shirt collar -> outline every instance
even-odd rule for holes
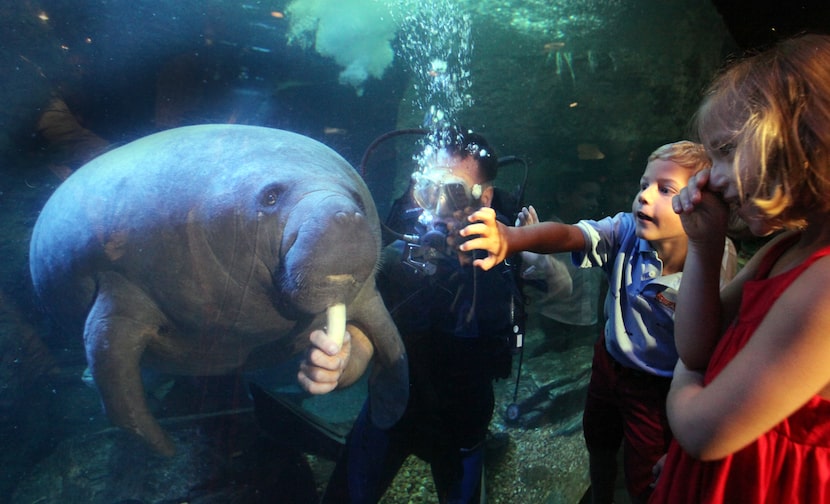
[[[660,285],[673,289],[678,289],[682,278],[682,271],[667,275],[661,275],[649,280],[649,283]],[[662,271],[662,261],[659,257],[657,252],[651,244],[646,239],[638,239],[638,252],[643,256],[650,257],[659,264],[660,271]]]

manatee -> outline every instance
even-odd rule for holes
[[[47,201],[35,225],[30,244],[30,269],[35,290],[43,305],[68,332],[83,335],[87,360],[110,421],[140,437],[162,454],[171,455],[176,450],[147,407],[139,370],[144,366],[179,375],[215,375],[282,364],[308,346],[308,333],[325,325],[328,308],[345,305],[347,321],[364,330],[376,348],[368,390],[373,421],[382,429],[396,422],[406,405],[408,386],[406,355],[398,332],[375,287],[374,277],[380,255],[381,240],[378,213],[365,183],[345,159],[323,144],[295,133],[262,127],[218,124],[183,127],[152,134],[96,157],[67,178]]]

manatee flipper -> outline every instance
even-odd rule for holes
[[[402,416],[406,408],[409,393],[408,370],[406,354],[401,354],[399,359],[392,360],[386,365],[375,367],[369,381],[369,395],[372,421],[378,428],[386,429],[394,425]]]
[[[162,429],[149,410],[141,377],[140,366],[141,357],[150,339],[158,334],[159,316],[154,304],[138,289],[117,274],[107,274],[101,276],[97,295],[86,321],[84,334],[88,363],[108,417],[112,423],[129,431],[148,443],[162,455],[171,456],[176,452],[173,442]]]
[[[372,285],[368,288],[364,288],[359,297],[367,298],[356,304],[362,307],[360,313],[352,313],[358,326],[365,328],[375,348],[375,361],[369,381],[369,397],[371,420],[376,427],[383,429],[389,428],[401,418],[407,406],[409,395],[409,384],[408,361],[403,344],[397,329],[376,288]]]

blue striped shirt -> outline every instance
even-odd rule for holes
[[[604,307],[606,319],[605,330],[606,346],[612,357],[622,365],[660,376],[671,377],[678,357],[674,340],[674,309],[682,272],[662,276],[662,262],[649,242],[636,236],[634,216],[630,213],[622,213],[598,221],[582,220],[576,224],[582,231],[586,242],[585,251],[572,253],[572,258],[575,264],[581,267],[600,267],[607,275],[609,286]]]

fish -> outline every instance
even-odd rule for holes
[[[547,54],[557,51],[565,47],[565,42],[561,41],[555,41],[553,42],[549,42],[543,45],[543,52]]]
[[[348,133],[348,130],[344,128],[334,127],[325,127],[323,131],[325,135],[344,135]]]
[[[577,145],[577,149],[578,159],[583,160],[600,160],[606,157],[604,153],[599,149],[598,145],[591,143],[581,143]]]

